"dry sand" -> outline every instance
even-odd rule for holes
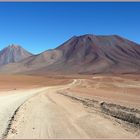
[[[81,80],[81,84],[78,84],[80,85],[70,89],[69,88],[69,92],[74,95],[91,99],[95,99],[103,101],[108,101],[106,102],[114,103],[130,107],[132,107],[140,109],[140,76],[135,76],[130,75],[122,76],[121,75],[117,76],[106,76],[100,75],[102,76],[92,76],[92,78],[88,78],[84,79]]]
[[[112,121],[100,115],[96,112],[95,111],[84,108],[82,104],[75,102],[64,96],[57,93],[59,90],[63,90],[69,88],[76,85],[78,81],[74,80],[72,84],[50,88],[46,89],[46,90],[27,101],[20,109],[15,118],[12,125],[12,128],[9,133],[7,138],[17,139],[22,138],[42,139],[49,138],[136,138],[136,136],[129,132],[128,132],[122,128],[119,124]],[[78,83],[79,85],[79,80]]]
[[[8,127],[9,121],[13,115],[16,109],[21,105],[28,99],[34,95],[40,92],[41,92],[47,88],[37,88],[35,89],[21,90],[13,91],[9,91],[8,94],[6,90],[6,92],[1,92],[3,93],[0,97],[0,112],[1,110],[0,115],[0,138],[2,138],[4,133],[6,132],[6,128]]]
[[[8,75],[6,76],[0,76],[0,78],[4,78],[0,82],[1,87],[0,96],[0,111],[1,109],[0,122],[1,127],[0,130],[0,138],[2,138],[2,134],[5,132],[7,138],[17,139],[24,138],[63,138],[137,138],[136,134],[124,129],[121,124],[117,122],[90,108],[85,107],[83,104],[72,99],[59,93],[60,92],[64,94],[68,93],[76,97],[88,98],[97,99],[103,101],[111,102],[123,105],[135,107],[140,109],[140,97],[139,92],[140,76],[125,75],[127,76],[106,76],[102,75],[98,76],[81,75],[72,75],[66,76],[62,75],[46,76],[40,76]],[[7,126],[12,117],[11,126]],[[13,118],[13,115],[16,110],[18,111]],[[5,87],[1,86],[5,84]],[[16,108],[20,107],[18,110]]]

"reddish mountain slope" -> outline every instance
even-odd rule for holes
[[[15,45],[9,45],[9,46],[0,51],[0,66],[3,65],[10,63],[12,63],[20,61],[32,55],[32,54],[23,49],[21,46]]]
[[[53,50],[46,51],[38,55],[32,56],[25,59],[24,60],[14,64],[4,66],[4,67],[0,68],[0,71],[8,71],[9,68],[11,72],[16,70],[17,73],[33,73],[37,74],[52,73],[86,73],[90,74],[97,73],[139,73],[140,71],[140,45],[116,35],[104,36],[99,36],[91,35],[87,34],[89,35],[78,36],[78,37],[75,36],[70,39],[60,46]]]

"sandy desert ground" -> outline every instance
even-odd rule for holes
[[[109,75],[58,75],[35,76],[15,75],[0,75],[0,108],[1,112],[0,117],[0,138],[10,138],[14,139],[27,138],[39,138],[37,139],[46,138],[140,138],[140,76],[136,75],[130,75],[117,75],[113,76]]]

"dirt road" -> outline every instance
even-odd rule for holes
[[[0,137],[1,139],[6,131],[7,126],[8,128],[9,121],[17,108],[21,105],[27,100],[31,97],[34,96],[34,95],[39,93],[46,89],[47,88],[35,88],[37,89],[23,90],[16,90],[1,92],[0,97]]]
[[[122,128],[121,125],[116,122],[104,117],[100,114],[95,111],[90,109],[91,108],[85,108],[81,103],[74,101],[69,98],[57,93],[61,90],[61,92],[65,89],[66,89],[81,83],[81,80],[74,80],[72,84],[61,86],[57,86],[48,88],[40,93],[31,98],[22,105],[19,109],[13,121],[12,122],[11,128],[8,134],[7,138],[18,139],[25,138],[23,139],[30,138],[35,139],[58,138],[136,138],[136,136]]]

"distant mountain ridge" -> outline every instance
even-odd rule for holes
[[[79,36],[75,36],[73,37],[56,48],[51,50],[49,50],[37,55],[33,55],[15,63],[10,64],[0,67],[0,72],[22,73],[31,74],[45,74],[49,73],[70,74],[74,73],[85,74],[108,73],[140,73],[140,45],[134,42],[128,40],[124,38],[117,35],[109,35],[107,36],[87,34],[85,35]]]
[[[0,51],[0,66],[3,65],[11,63],[14,63],[22,60],[32,55],[32,54],[27,51],[20,46],[18,45],[11,44],[10,46],[9,44],[9,46],[5,48]]]

